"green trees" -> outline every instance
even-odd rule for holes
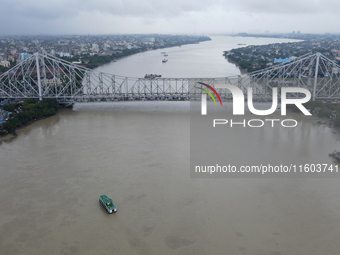
[[[20,112],[20,114],[19,112],[17,116],[18,120],[23,124],[21,125],[26,125],[29,121],[31,119],[29,114],[27,113],[29,112]]]
[[[330,109],[326,108],[320,108],[317,114],[319,118],[320,117],[327,117],[329,118],[331,116],[332,112]]]
[[[3,106],[3,110],[5,110],[9,112],[14,112],[14,111],[16,107],[16,105],[14,104],[8,104]]]
[[[16,128],[21,126],[23,124],[16,118],[12,118],[10,119],[6,121],[8,122],[3,123],[3,129],[7,130],[9,134],[10,132],[11,134],[15,132]]]
[[[340,117],[336,117],[334,121],[334,127],[340,127]]]
[[[23,110],[27,110],[28,105],[31,104],[35,104],[36,102],[36,100],[32,98],[26,98],[22,105]]]
[[[303,105],[308,109],[314,110],[314,109],[318,107],[321,108],[322,108],[324,104],[323,105],[322,101],[309,101]]]
[[[14,133],[16,129],[21,126],[26,124],[33,119],[45,117],[50,116],[56,114],[59,108],[59,105],[56,99],[44,99],[40,101],[31,98],[26,98],[22,106],[23,111],[15,115],[3,124],[3,129],[10,133]],[[6,105],[9,106],[11,105]]]
[[[52,98],[47,98],[45,99],[44,99],[37,104],[40,104],[42,107],[42,109],[50,109],[55,111],[54,115],[58,110],[59,109],[59,105],[56,99]]]
[[[312,114],[317,116],[320,117],[330,118],[332,123],[334,124],[334,127],[340,127],[340,106],[336,104],[326,103],[321,102],[323,101],[310,101],[306,103],[305,102],[304,106],[311,111]]]

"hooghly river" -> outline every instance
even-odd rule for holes
[[[8,255],[27,254],[49,255],[56,254],[74,255],[81,254],[165,254],[302,255],[328,255],[339,254],[340,218],[340,186],[337,178],[190,178],[190,107],[188,102],[126,102],[98,103],[76,104],[73,109],[64,109],[54,116],[37,122],[19,131],[17,137],[0,145],[0,254]],[[210,42],[167,49],[169,62],[159,68],[158,50],[125,58],[105,66],[101,70],[112,68],[115,73],[140,77],[147,73],[157,73],[179,77],[220,76],[238,74],[238,69],[223,58],[219,49],[228,50],[239,43],[256,44],[280,41],[276,39],[213,37]],[[335,165],[326,154],[339,147],[338,135],[326,125],[313,124],[308,118],[290,113],[287,117],[298,119],[300,125],[289,132],[282,132],[278,129],[266,134],[254,131],[254,139],[234,131],[233,136],[238,136],[242,153],[232,155],[249,164],[247,155],[265,146],[269,157],[276,157],[279,163],[290,163],[292,157],[313,161],[319,159]],[[106,194],[112,198],[118,209],[116,214],[108,215],[97,200],[101,194]],[[205,66],[199,70],[189,67],[187,76],[183,68],[189,63],[201,63],[211,58],[223,63],[223,67],[217,66],[210,71]],[[176,61],[183,62],[166,70],[170,60],[171,52],[178,57]],[[226,153],[236,148],[233,142],[223,147]],[[270,154],[271,148],[275,153],[280,152],[280,156]],[[139,60],[146,65],[136,65]],[[202,52],[202,57],[197,56],[196,52]]]

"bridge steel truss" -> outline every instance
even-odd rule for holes
[[[237,86],[247,95],[247,88],[252,87],[254,101],[264,101],[271,100],[273,87],[278,87],[278,98],[282,87],[301,87],[310,91],[313,99],[335,100],[340,99],[340,66],[320,53],[308,54],[297,58],[293,61],[251,73],[236,76],[217,78],[136,78],[120,76],[96,71],[71,63],[48,54],[35,53],[0,76],[0,98],[36,98],[40,99],[47,98],[55,98],[61,103],[128,100],[200,100],[203,91],[197,88],[203,86],[197,82],[200,82],[213,86],[217,84],[229,84]],[[216,89],[223,100],[231,99],[233,94],[227,89]],[[304,97],[304,94],[290,93],[287,97]]]

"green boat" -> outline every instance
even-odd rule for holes
[[[113,204],[112,199],[107,197],[106,195],[101,195],[99,199],[100,204],[105,208],[107,212],[111,214],[111,213],[115,213],[117,211],[117,207]]]

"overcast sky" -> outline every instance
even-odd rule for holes
[[[305,33],[340,33],[340,17],[338,13],[340,9],[340,0],[334,0],[229,0],[115,0],[0,0],[0,35],[43,34],[104,34],[127,33],[175,33],[198,34],[250,32],[264,32],[268,30],[272,33],[298,31]]]

